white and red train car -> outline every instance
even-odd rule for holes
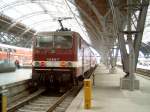
[[[0,44],[0,60],[1,62],[5,61],[6,62],[10,62],[15,64],[16,61],[19,65],[19,66],[23,67],[26,66],[30,66],[31,68],[32,64],[32,50],[28,48],[17,47],[15,46],[3,44]]]
[[[83,78],[84,78],[84,74],[92,69],[96,66],[96,58],[90,47],[82,38],[78,33],[71,31],[60,31],[58,32],[41,32],[36,34],[33,40],[34,40],[33,45],[33,60],[32,75],[33,81],[42,81],[46,83],[47,84],[46,82],[52,82],[57,85],[62,85],[63,82],[67,82],[69,84],[74,84],[78,79]]]

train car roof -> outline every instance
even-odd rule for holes
[[[50,32],[52,31],[48,32],[39,32],[34,35],[72,35],[73,33],[77,33],[76,34],[81,36],[78,32],[72,31],[57,31],[59,32],[55,31]],[[91,45],[89,44],[81,37],[82,40],[89,46]]]
[[[20,47],[9,45],[5,44],[1,44],[0,42],[0,48],[3,48],[1,47],[6,48],[18,49],[27,50],[31,50],[33,49]]]
[[[76,33],[78,32],[70,31],[60,31],[56,32],[58,31],[55,31],[51,32],[39,32],[34,35],[49,35],[47,34],[54,35],[73,35],[71,34]]]

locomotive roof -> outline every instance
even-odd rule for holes
[[[55,31],[51,32],[52,31],[48,32],[39,32],[34,35],[72,35],[74,33],[78,34],[79,36],[80,34],[74,31],[58,31],[60,32]],[[89,46],[90,46],[85,40],[81,37],[82,40]]]
[[[4,48],[2,47],[6,48],[10,48],[23,50],[27,50],[31,51],[33,49],[28,48],[20,47],[9,45],[5,44],[1,44],[0,42],[0,48]]]
[[[79,36],[80,34],[74,31],[58,31],[60,32],[55,31],[51,32],[52,31],[48,32],[39,32],[34,35],[72,35],[74,33],[78,34]],[[85,40],[81,37],[82,40],[89,46],[90,46]]]
[[[56,31],[52,32],[39,32],[35,35],[73,35],[71,34],[76,33],[78,32],[70,31],[61,31],[57,32]]]

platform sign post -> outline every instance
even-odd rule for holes
[[[0,112],[7,112],[7,90],[2,90],[0,93]]]
[[[91,80],[89,79],[84,79],[84,108],[86,109],[90,109],[91,107],[91,89],[92,91],[91,86]]]

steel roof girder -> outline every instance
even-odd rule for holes
[[[100,32],[101,32],[97,25],[95,24],[94,20],[92,20],[89,16],[80,6],[76,4],[76,6],[83,15],[89,20],[92,25],[93,27],[94,25],[94,27],[99,34],[101,38],[101,41],[103,41],[102,43],[104,43],[104,41],[103,37],[102,37]]]
[[[98,11],[94,5],[93,4],[91,0],[85,0],[85,2],[87,2],[90,7],[93,11],[97,17],[100,24],[102,25],[104,33],[106,31],[105,27],[104,18],[100,13],[99,11],[98,13]]]
[[[143,34],[145,22],[148,8],[149,2],[147,2],[147,6],[144,6],[140,12],[137,23],[137,30],[140,31],[141,31],[141,32],[135,35],[134,45],[135,53],[135,61],[136,65],[135,65],[136,67],[137,63],[139,52],[141,42]]]

